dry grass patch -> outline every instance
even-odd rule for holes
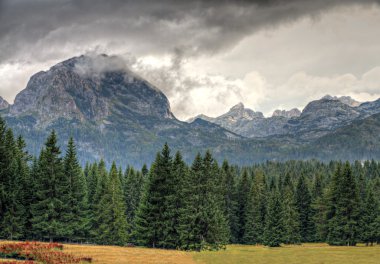
[[[116,263],[124,264],[122,263],[135,264],[141,263],[148,264],[195,264],[191,253],[173,250],[147,249],[148,248],[130,247],[104,246],[91,246],[77,245],[65,244],[64,251],[78,255],[82,255],[91,256],[93,259],[93,263],[112,264]]]
[[[168,250],[152,249],[135,247],[101,246],[68,244],[64,244],[63,252],[74,254],[76,256],[88,256],[93,258],[93,263],[112,264],[122,264],[126,263],[131,264],[196,264],[248,264],[252,263],[257,264],[336,264],[340,263],[349,264],[379,264],[380,256],[380,246],[368,247],[361,246],[355,247],[332,247],[325,244],[307,244],[291,246],[286,246],[279,248],[270,248],[259,246],[229,245],[226,250],[222,250],[217,252],[185,252],[173,250]],[[5,242],[0,241],[0,244]]]
[[[204,264],[244,264],[248,263],[261,264],[333,264],[341,263],[348,264],[380,264],[380,246],[368,247],[334,247],[323,244],[303,244],[305,245],[287,246],[276,248],[269,248],[261,246],[254,246],[232,245],[228,246],[227,250],[218,252],[208,252],[192,253],[197,263]]]

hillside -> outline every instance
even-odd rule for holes
[[[0,113],[15,132],[25,137],[29,150],[33,155],[38,153],[48,134],[53,128],[60,135],[60,143],[64,146],[72,135],[78,146],[78,154],[81,162],[92,161],[103,158],[109,163],[114,160],[121,164],[131,164],[137,166],[152,162],[156,153],[166,141],[175,149],[182,152],[186,161],[198,151],[203,152],[210,148],[219,162],[225,159],[241,165],[268,160],[281,160],[318,158],[324,160],[336,157],[347,159],[379,158],[379,154],[375,147],[379,144],[379,138],[373,131],[378,131],[380,125],[370,116],[380,112],[380,100],[360,104],[348,97],[326,97],[309,103],[301,113],[296,108],[289,111],[275,111],[272,117],[266,118],[263,114],[244,107],[242,102],[231,108],[229,112],[217,118],[212,118],[201,115],[187,122],[183,122],[177,119],[171,110],[169,100],[159,89],[129,70],[121,59],[114,56],[100,55],[94,56],[81,56],[72,58],[55,65],[47,71],[39,72],[31,77],[25,89],[17,95],[13,105],[9,105],[4,101]],[[355,143],[343,146],[338,145],[347,141],[347,137]],[[371,126],[371,130],[363,128],[364,124]]]

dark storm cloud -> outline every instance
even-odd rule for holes
[[[75,49],[79,52],[98,47],[111,49],[115,47],[125,46],[128,51],[138,54],[145,54],[180,53],[182,58],[187,56],[219,52],[234,45],[249,34],[263,28],[276,26],[293,21],[304,16],[316,16],[329,9],[336,7],[356,4],[361,5],[379,3],[379,0],[326,0],[314,1],[310,0],[214,1],[126,1],[110,0],[106,1],[94,0],[0,0],[0,63],[24,60],[44,61],[64,57]]]

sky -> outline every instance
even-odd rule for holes
[[[222,115],[238,102],[243,102],[245,106],[268,116],[276,109],[303,108],[309,101],[318,99],[325,95],[348,95],[359,101],[375,100],[380,97],[380,0],[240,0],[234,1],[220,0],[196,1],[166,0],[162,1],[148,0],[133,1],[109,0],[0,0],[0,96],[12,103],[18,92],[25,88],[30,76],[42,70],[47,70],[56,63],[74,56],[103,53],[120,56],[131,70],[150,81],[167,95],[173,112],[179,119],[183,120],[201,113],[210,116]]]

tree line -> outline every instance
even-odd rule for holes
[[[360,242],[369,245],[380,242],[380,163],[374,161],[356,162],[352,163],[336,161],[324,163],[314,160],[306,161],[268,162],[245,167],[232,166],[226,161],[219,165],[210,152],[196,155],[191,165],[184,163],[180,152],[173,154],[166,143],[150,167],[144,166],[139,170],[128,165],[124,171],[114,163],[108,168],[103,160],[81,167],[76,154],[76,147],[72,138],[68,142],[64,154],[58,145],[56,132],[52,131],[45,143],[38,157],[33,157],[25,151],[25,142],[21,136],[16,138],[0,117],[0,239],[19,239],[123,245],[129,243],[150,247],[189,250],[215,250],[223,248],[230,243],[261,244],[273,247],[283,244],[297,244],[305,242],[326,242],[332,245],[346,245],[353,246]]]

